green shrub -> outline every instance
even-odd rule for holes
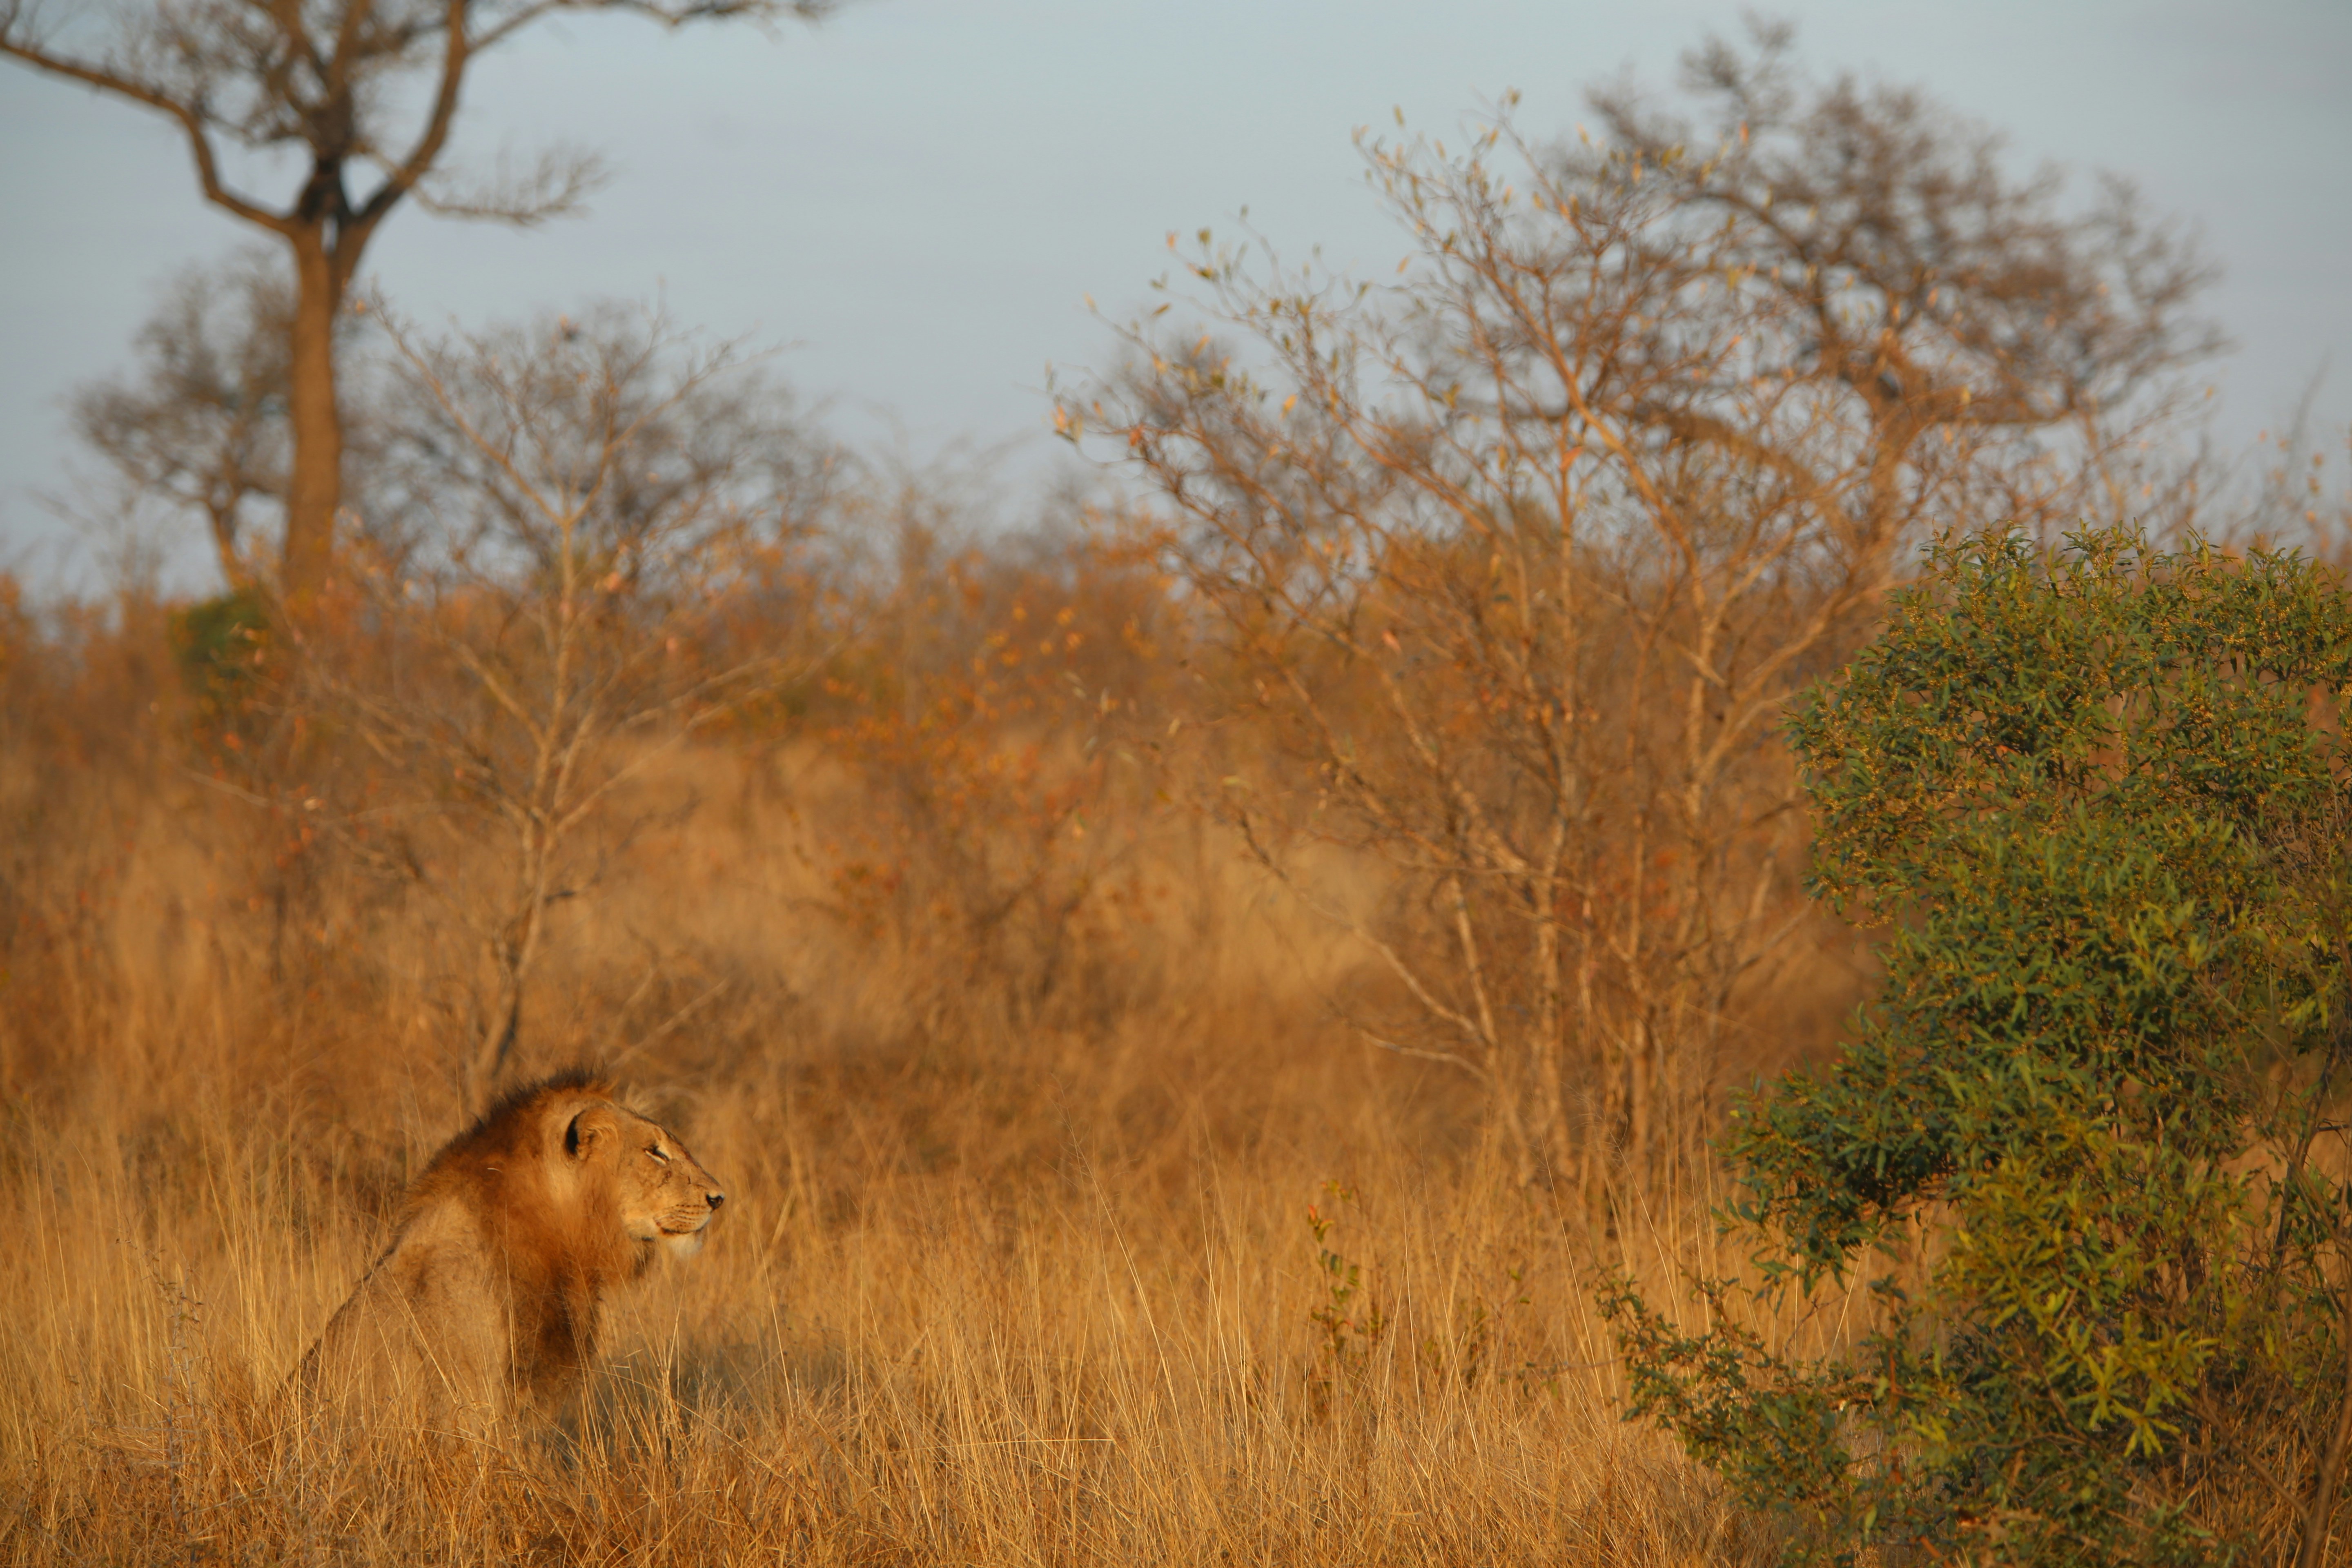
[[[173,615],[171,626],[173,646],[185,683],[206,725],[221,726],[241,713],[256,693],[268,631],[268,611],[260,596],[250,589],[241,589],[192,604]]]
[[[2344,1098],[2352,879],[2347,873],[2341,703],[2352,688],[2352,604],[2336,576],[2284,552],[2159,552],[2127,530],[2079,534],[2053,554],[1996,534],[1938,546],[1921,581],[1893,597],[1884,634],[1790,721],[1816,816],[1816,892],[1885,931],[1886,984],[1840,1059],[1743,1100],[1722,1149],[1739,1184],[1723,1221],[1757,1239],[1758,1283],[1706,1282],[1712,1328],[1685,1335],[1620,1279],[1604,1295],[1631,1370],[1634,1413],[1658,1418],[1751,1504],[1783,1516],[1790,1559],[2063,1563],[2280,1561],[2308,1533],[2325,1542],[2352,1415],[2344,1369],[2347,1191],[2330,1108]],[[1779,1351],[1751,1325],[1830,1286],[1866,1288],[1870,1327],[1823,1357]]]

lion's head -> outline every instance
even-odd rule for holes
[[[622,1232],[640,1245],[641,1256],[648,1260],[656,1247],[678,1258],[693,1257],[702,1247],[705,1230],[725,1200],[724,1193],[679,1141],[658,1124],[615,1103],[605,1091],[575,1109],[561,1104],[556,1111],[571,1109],[561,1135],[562,1159],[578,1173],[584,1196],[592,1192],[597,1204],[611,1203]],[[603,1085],[593,1085],[583,1093],[592,1094]]]

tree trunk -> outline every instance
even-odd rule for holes
[[[510,972],[501,975],[496,1003],[482,1035],[464,1065],[462,1089],[467,1115],[478,1117],[486,1113],[503,1081],[520,1034],[520,1018],[522,998],[520,975]]]
[[[307,605],[324,584],[331,559],[336,515],[341,503],[342,430],[337,402],[333,347],[334,328],[347,275],[330,250],[324,225],[292,235],[298,288],[290,332],[289,396],[293,441],[292,470],[287,495],[280,587],[289,605]]]

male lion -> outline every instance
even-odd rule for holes
[[[546,1408],[558,1402],[592,1356],[602,1293],[644,1273],[659,1247],[682,1257],[696,1253],[724,1194],[673,1134],[615,1102],[610,1084],[581,1071],[551,1078],[512,1092],[436,1155],[407,1194],[391,1242],[305,1357],[299,1373],[303,1388],[350,1408],[381,1415],[394,1409],[470,1426],[526,1403]]]

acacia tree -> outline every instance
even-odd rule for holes
[[[281,590],[298,599],[315,591],[326,574],[341,494],[343,438],[333,352],[336,319],[382,222],[406,198],[440,214],[529,225],[574,209],[601,173],[593,156],[551,153],[523,178],[466,188],[449,181],[443,159],[472,63],[551,14],[618,10],[674,26],[703,19],[823,14],[832,0],[124,0],[66,7],[61,19],[33,0],[0,0],[0,54],[163,112],[184,132],[205,198],[236,217],[278,237],[289,247],[295,288],[284,331],[291,448],[279,574]],[[298,190],[278,205],[236,187],[222,156],[230,148],[265,154],[292,151],[305,165]],[[379,172],[373,188],[354,192],[351,183],[363,167]]]
[[[423,893],[474,951],[455,1076],[471,1110],[495,1097],[522,1041],[526,990],[547,949],[553,910],[592,892],[611,858],[647,816],[625,794],[653,761],[821,661],[824,614],[805,559],[835,467],[831,450],[805,438],[782,395],[751,377],[730,345],[698,348],[657,316],[607,309],[436,342],[389,327],[404,396],[397,462],[419,491],[418,527],[396,554],[379,553],[356,574],[361,614],[348,635],[325,640],[300,669],[302,706],[358,741],[375,763],[370,771],[317,784],[326,825],[362,864]]]
[[[1278,832],[1300,832],[1384,860],[1393,897],[1383,909],[1328,905],[1392,977],[1401,1006],[1350,1009],[1375,1043],[1455,1066],[1484,1082],[1523,1168],[1590,1173],[1612,1148],[1652,1168],[1694,1147],[1733,1001],[1802,913],[1790,777],[1771,730],[1790,689],[1848,647],[1919,531],[1990,513],[2042,529],[2139,481],[2125,459],[2168,404],[2163,375],[2213,346],[2185,311],[2205,268],[2123,195],[2070,218],[2051,183],[2007,178],[1993,138],[1906,92],[1806,81],[1771,33],[1748,55],[1713,45],[1690,60],[1690,86],[1717,121],[1703,137],[1629,90],[1602,95],[1603,142],[1538,145],[1505,117],[1456,154],[1427,140],[1367,147],[1370,174],[1411,246],[1398,281],[1382,289],[1255,267],[1204,233],[1190,270],[1202,322],[1132,327],[1133,370],[1062,405],[1065,433],[1108,432],[1166,503],[1168,555],[1238,659],[1227,710],[1256,712],[1318,781],[1313,795],[1229,788],[1227,811],[1268,867],[1286,871]]]

